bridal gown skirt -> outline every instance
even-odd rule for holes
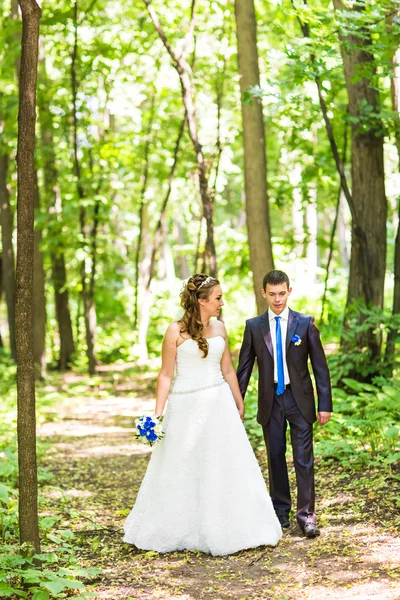
[[[282,536],[281,526],[276,516],[260,469],[239,416],[230,388],[221,378],[217,385],[205,389],[207,382],[203,380],[203,389],[187,393],[177,393],[170,396],[163,424],[165,437],[156,443],[134,506],[124,525],[124,542],[134,544],[137,548],[164,552],[187,549],[195,549],[215,555],[223,555],[262,545],[275,545]]]

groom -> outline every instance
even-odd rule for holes
[[[269,308],[263,315],[247,320],[240,354],[237,375],[241,392],[244,397],[256,358],[259,373],[258,390],[258,409],[257,420],[262,425],[268,456],[270,494],[277,515],[283,528],[290,527],[289,517],[291,502],[287,468],[285,456],[287,421],[289,423],[297,485],[297,521],[306,537],[313,538],[319,535],[314,507],[315,501],[313,447],[313,424],[317,419],[311,378],[308,368],[308,357],[311,361],[318,395],[318,421],[321,426],[329,421],[332,409],[331,386],[329,372],[319,333],[313,317],[293,311],[286,306],[292,290],[288,276],[283,271],[273,270],[264,276],[262,294],[267,301]]]

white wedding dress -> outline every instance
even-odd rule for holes
[[[134,506],[124,525],[124,541],[142,549],[164,552],[187,549],[195,549],[215,555],[227,555],[243,549],[266,545],[276,545],[282,535],[281,526],[276,516],[260,469],[239,416],[229,385],[224,382],[220,367],[225,341],[222,335],[208,339],[209,355],[204,359],[196,341],[189,339],[177,347],[177,373],[162,425],[166,436],[156,444]]]

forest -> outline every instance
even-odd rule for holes
[[[400,360],[400,1],[396,0],[123,0],[0,0],[0,597],[39,600],[61,598],[271,600],[378,598],[393,600],[400,597]],[[179,292],[190,274],[203,273],[219,278],[225,297],[222,318],[227,328],[233,362],[237,362],[246,320],[268,308],[261,293],[263,275],[274,268],[287,272],[293,288],[290,307],[315,317],[328,360],[333,388],[334,413],[328,425],[314,428],[321,537],[311,543],[292,527],[276,548],[247,550],[221,559],[190,550],[163,555],[122,544],[122,523],[132,507],[151,452],[134,439],[134,419],[153,411],[162,340],[169,323],[180,318]],[[261,427],[257,423],[257,373],[255,369],[246,398],[245,428],[266,478],[268,469]],[[295,486],[290,450],[291,485]]]

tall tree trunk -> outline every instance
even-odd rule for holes
[[[393,54],[391,62],[392,66],[391,89],[391,100],[395,123],[395,137],[398,156],[398,169],[400,173],[400,49],[396,49],[398,50]],[[394,268],[394,287],[392,309],[392,314],[397,316],[400,312],[400,200],[398,200],[398,222],[395,243]],[[395,353],[395,344],[398,333],[398,328],[391,328],[388,333],[385,359],[388,366],[390,376],[393,372]]]
[[[144,0],[155,28],[171,58],[173,65],[179,76],[182,92],[182,97],[186,112],[189,134],[196,155],[199,183],[199,192],[201,197],[207,228],[205,250],[205,259],[208,272],[213,277],[217,277],[217,263],[214,236],[214,205],[212,195],[209,191],[207,162],[198,135],[198,127],[195,103],[195,86],[192,69],[188,63],[187,58],[194,31],[195,21],[195,15],[194,10],[195,0],[192,0],[191,9],[191,23],[183,45],[182,51],[178,54],[171,46],[161,26],[157,15],[151,5],[150,0]]]
[[[386,230],[387,208],[384,180],[383,145],[382,123],[379,117],[380,107],[379,93],[376,86],[372,85],[370,80],[358,74],[368,71],[373,78],[375,74],[374,59],[370,52],[371,40],[369,32],[360,28],[360,36],[339,34],[346,85],[349,101],[349,114],[352,119],[351,132],[352,211],[352,240],[347,307],[355,300],[363,298],[367,305],[383,307],[384,284],[386,261]],[[380,338],[371,331],[359,334],[358,347],[370,346],[374,357],[380,354]],[[335,11],[351,10],[340,0],[333,0]],[[374,112],[374,119],[362,113],[364,103]],[[362,2],[354,5],[355,16],[365,9]],[[366,128],[363,123],[366,118],[370,120]]]
[[[168,184],[165,196],[162,205],[159,218],[154,232],[153,241],[148,278],[146,284],[146,289],[149,289],[154,275],[156,260],[156,255],[161,243],[166,211],[172,188],[172,184],[178,162],[179,150],[183,134],[186,121],[186,114],[181,122],[174,148],[173,157],[173,161],[170,170],[168,180]]]
[[[273,261],[268,200],[267,193],[267,172],[265,138],[262,102],[259,98],[254,98],[250,105],[245,100],[245,96],[248,92],[250,87],[259,86],[260,82],[257,43],[257,30],[254,0],[235,0],[235,12],[241,97],[243,133],[246,213],[251,266],[258,313],[265,311],[265,301],[261,294],[262,282],[264,274],[273,268]]]
[[[13,219],[7,183],[8,163],[8,156],[0,153],[0,214],[2,238],[2,246],[3,250],[2,254],[3,262],[3,286],[6,298],[9,331],[10,345],[11,358],[16,359],[15,324],[15,265],[14,252],[12,240],[13,228]]]
[[[149,120],[145,134],[145,140],[143,152],[143,170],[141,176],[140,205],[139,212],[139,232],[137,242],[135,261],[135,295],[134,318],[134,328],[137,329],[139,321],[139,304],[141,273],[141,260],[144,232],[145,214],[147,209],[146,202],[146,192],[148,183],[149,169],[149,159],[151,138],[151,134],[153,125],[155,109],[155,87],[151,94],[151,100]],[[146,293],[148,288],[147,286]]]
[[[46,363],[45,348],[46,326],[46,307],[44,266],[43,256],[40,248],[40,244],[42,237],[41,230],[36,227],[34,234],[34,284],[33,300],[34,298],[33,311],[34,343],[34,359],[37,366],[38,375],[40,379],[44,379],[46,375]],[[35,170],[35,211],[40,214],[40,199],[36,169]],[[11,13],[12,19],[16,21],[19,19],[18,0],[11,0]],[[20,57],[20,53],[16,54],[15,69],[18,81],[20,80],[20,70],[21,64]],[[19,47],[21,45],[20,32],[18,29],[15,35],[15,40]]]
[[[45,278],[43,254],[40,248],[42,237],[42,232],[40,228],[36,227],[34,233],[34,253],[33,304],[34,349],[34,358],[39,374],[40,379],[45,379],[46,375],[46,361],[45,348],[46,326],[46,307],[45,284]],[[36,171],[35,172],[35,190],[34,199],[36,212],[40,212],[40,199]]]
[[[18,173],[17,227],[16,304],[17,389],[18,401],[18,418],[17,425],[19,476],[19,509],[20,543],[30,543],[36,552],[40,551],[38,520],[36,442],[35,389],[35,378],[33,340],[33,280],[34,258],[34,210],[35,176],[34,155],[36,108],[36,87],[38,51],[39,26],[41,11],[35,0],[18,0],[22,13],[22,44],[18,124],[17,169]]]
[[[335,234],[336,236],[336,230],[338,226],[340,215],[341,199],[343,191],[341,183],[338,192],[337,201],[334,220],[331,231],[328,255],[326,269],[325,267],[326,272],[324,286],[324,290],[321,305],[320,325],[323,325],[324,311],[328,288],[328,283],[330,272],[330,265],[333,257]],[[345,165],[347,156],[348,128],[346,126],[343,144],[342,164]],[[340,239],[339,241],[339,247],[340,245]],[[344,250],[346,253],[346,248]]]
[[[73,8],[74,42],[71,64],[72,104],[73,130],[73,144],[74,166],[78,197],[80,201],[80,207],[79,220],[83,247],[90,243],[88,232],[86,209],[84,204],[85,194],[82,182],[82,176],[80,163],[78,153],[78,119],[77,115],[78,111],[77,100],[78,85],[77,74],[78,48],[78,0],[75,0]],[[95,334],[95,326],[96,320],[93,313],[95,309],[94,304],[90,299],[90,286],[87,285],[86,266],[86,259],[83,259],[81,265],[81,274],[82,296],[84,311],[85,328],[88,363],[90,376],[95,373],[96,361],[94,348]]]
[[[43,90],[39,95],[39,117],[41,141],[43,150],[43,166],[45,205],[50,215],[49,227],[53,241],[50,251],[52,270],[52,282],[55,298],[55,312],[58,325],[60,349],[58,364],[60,370],[64,370],[71,365],[75,347],[73,336],[72,322],[69,303],[69,294],[67,284],[67,277],[64,250],[60,239],[62,227],[62,211],[61,200],[59,196],[58,174],[53,135],[54,128],[52,114],[50,110],[47,92],[48,82],[45,65],[44,49],[42,45],[39,61],[39,77],[42,83]]]

